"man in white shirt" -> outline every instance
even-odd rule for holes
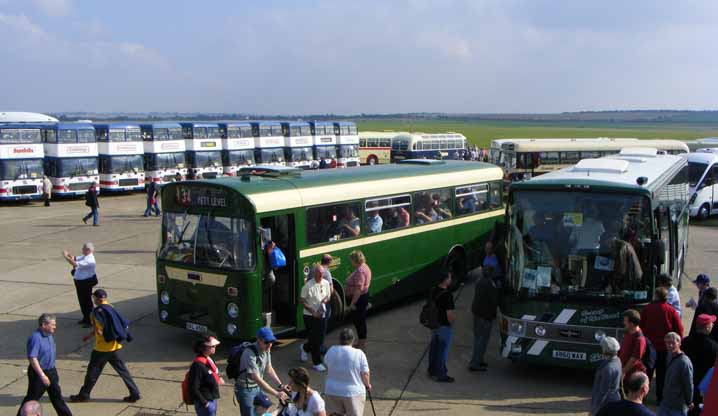
[[[306,360],[306,353],[311,353],[313,363],[315,371],[322,372],[327,370],[322,363],[320,349],[322,333],[322,321],[326,312],[326,304],[330,301],[331,287],[327,281],[323,279],[324,269],[320,264],[315,264],[313,271],[313,278],[307,281],[301,291],[300,300],[304,308],[303,317],[307,334],[307,342],[301,348],[300,359]]]
[[[78,301],[83,317],[78,323],[84,327],[90,327],[91,323],[90,319],[90,315],[94,307],[92,299],[92,290],[94,286],[98,284],[96,273],[96,264],[94,256],[94,245],[90,242],[85,242],[82,248],[83,256],[73,256],[66,250],[63,251],[63,256],[68,263],[73,266],[72,273],[77,295]]]
[[[668,296],[667,303],[675,308],[679,316],[682,316],[682,308],[681,303],[680,296],[677,290],[672,283],[672,278],[668,275],[662,272],[657,279],[658,286],[663,287],[668,291]]]
[[[363,416],[367,390],[371,392],[370,372],[366,356],[363,351],[352,347],[355,340],[354,331],[348,327],[340,332],[340,345],[331,347],[325,356],[325,361],[328,371],[325,383],[325,393],[327,414],[334,415]]]

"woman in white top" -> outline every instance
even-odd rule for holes
[[[324,358],[328,371],[325,383],[325,393],[327,410],[332,415],[363,416],[367,390],[371,391],[370,372],[366,356],[362,350],[352,347],[356,336],[351,328],[344,328],[340,333],[340,345],[330,347]]]
[[[299,367],[291,369],[288,374],[290,379],[289,386],[294,393],[292,395],[292,402],[289,406],[290,410],[289,414],[300,416],[326,416],[325,405],[324,401],[321,397],[320,393],[311,388],[309,384],[310,382],[309,375],[306,369]]]

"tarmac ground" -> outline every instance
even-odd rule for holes
[[[82,224],[81,217],[87,212],[83,200],[56,201],[48,209],[38,202],[0,206],[0,367],[0,415],[15,415],[27,388],[27,363],[25,348],[27,337],[37,326],[37,318],[43,311],[58,315],[56,338],[58,358],[57,364],[64,396],[76,394],[81,386],[92,346],[91,341],[83,342],[82,337],[89,331],[76,325],[80,315],[68,265],[60,255],[63,248],[78,253],[84,241],[95,243],[100,287],[107,289],[112,304],[132,322],[134,341],[125,345],[122,354],[142,392],[142,400],[131,405],[121,400],[128,393],[120,379],[108,365],[92,393],[91,403],[69,404],[74,415],[124,416],[194,414],[193,409],[181,405],[180,385],[193,357],[191,349],[192,333],[160,324],[156,307],[154,255],[159,239],[159,219],[141,217],[145,206],[144,194],[101,196],[100,227]],[[471,286],[465,286],[458,297],[458,317],[448,366],[457,383],[449,384],[432,382],[426,375],[429,332],[417,322],[422,301],[410,301],[371,315],[368,322],[369,340],[367,353],[372,371],[373,401],[378,416],[471,414],[512,416],[517,415],[585,415],[588,411],[592,373],[514,364],[498,356],[499,335],[496,327],[487,356],[489,372],[473,374],[466,369],[472,350]],[[718,268],[708,260],[717,253],[715,227],[691,226],[686,272],[691,278],[701,271],[716,277]],[[284,381],[289,369],[299,365],[297,340],[286,340],[283,345],[273,350],[273,364]],[[232,386],[221,387],[220,415],[240,414],[232,399]],[[698,298],[694,285],[684,276],[682,294],[683,304],[690,297]],[[322,392],[323,377],[310,370],[313,386]],[[220,345],[217,360],[222,368],[228,352],[226,345]],[[46,414],[55,415],[46,395],[42,402]],[[683,317],[687,329],[692,319],[692,311],[688,310]],[[337,343],[335,330],[327,336],[329,343]],[[372,415],[372,407],[367,403],[365,414]],[[655,398],[651,392],[649,403]]]

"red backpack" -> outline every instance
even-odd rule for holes
[[[188,370],[185,375],[183,382],[181,383],[181,387],[182,403],[186,405],[194,405],[194,399],[191,394],[189,387],[189,379],[190,371]],[[208,363],[205,357],[199,356],[192,361],[195,362],[199,362],[205,365],[209,364]]]

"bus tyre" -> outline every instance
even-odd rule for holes
[[[446,269],[451,272],[452,276],[452,286],[457,287],[466,281],[467,273],[467,269],[465,256],[464,252],[460,249],[454,249],[449,255],[446,264]]]
[[[704,204],[699,208],[698,215],[699,220],[707,220],[710,214],[710,208],[708,204],[706,204],[708,203]]]
[[[372,166],[377,164],[378,160],[377,161],[377,157],[372,155],[373,156],[369,156],[367,160],[368,164]]]
[[[339,326],[344,322],[345,314],[345,307],[342,291],[337,289],[337,285],[334,285],[334,290],[331,296],[330,301],[331,311],[331,315],[329,323],[329,328],[335,328]]]

